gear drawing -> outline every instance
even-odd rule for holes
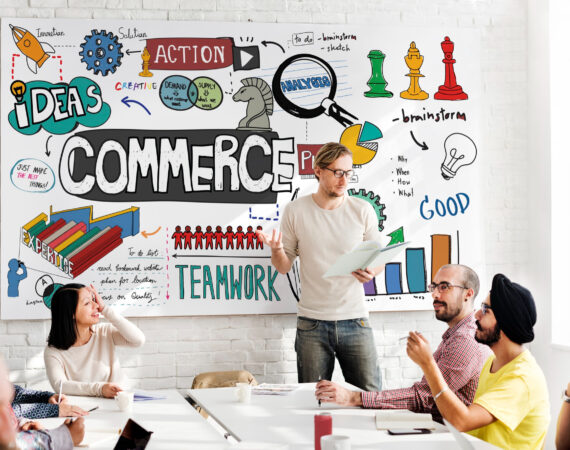
[[[375,212],[378,219],[378,230],[381,231],[384,229],[383,222],[388,218],[382,213],[384,212],[385,204],[381,203],[379,196],[374,194],[372,191],[367,191],[361,188],[358,192],[354,189],[350,189],[347,191],[350,196],[359,198],[366,201],[371,204]]]
[[[84,49],[78,54],[82,57],[81,61],[87,64],[87,70],[93,70],[95,74],[103,73],[101,74],[106,77],[110,70],[113,74],[117,67],[121,65],[121,60],[123,53],[121,52],[122,44],[118,43],[117,37],[111,32],[92,30],[91,35],[85,37],[85,42],[80,45]]]

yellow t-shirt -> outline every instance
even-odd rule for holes
[[[495,373],[491,373],[490,369],[495,357],[489,357],[483,367],[473,403],[482,406],[498,420],[488,425],[471,431],[468,433],[503,449],[538,449],[542,448],[550,419],[548,393],[545,377],[542,371],[529,351],[526,350]]]

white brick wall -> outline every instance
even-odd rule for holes
[[[0,15],[26,17],[155,19],[168,20],[343,23],[348,24],[457,27],[479,29],[482,34],[482,66],[484,93],[482,116],[484,128],[487,132],[480,147],[483,161],[488,170],[483,170],[484,218],[484,244],[488,274],[501,271],[517,279],[528,260],[524,244],[528,234],[527,175],[527,59],[527,4],[521,0],[357,0],[216,0],[203,1],[193,0],[0,0]],[[250,370],[260,382],[296,382],[296,358],[294,350],[295,316],[256,316],[161,318],[135,319],[136,324],[146,333],[147,342],[141,351],[122,352],[121,359],[127,373],[141,388],[188,388],[196,374],[204,371],[242,369]],[[435,321],[431,312],[396,312],[371,314],[385,387],[392,388],[408,385],[419,378],[420,373],[396,340],[412,328],[422,331],[436,347],[446,326]],[[42,351],[49,324],[44,321],[0,322],[0,351],[8,361],[14,381],[36,384],[45,380]],[[342,377],[337,367],[335,378]]]

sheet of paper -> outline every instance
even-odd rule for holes
[[[162,400],[166,399],[166,397],[143,391],[138,390],[134,392],[134,401],[145,401],[158,400]]]
[[[344,276],[349,275],[354,271],[358,269],[364,269],[367,267],[377,267],[391,261],[394,257],[408,246],[411,242],[405,242],[385,247],[381,247],[380,243],[373,241],[364,241],[353,250],[339,257],[331,267],[327,271],[323,277]]]
[[[252,394],[257,395],[287,395],[299,388],[299,385],[295,384],[273,384],[264,383],[252,387]]]

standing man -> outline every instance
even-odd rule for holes
[[[352,176],[352,153],[343,145],[336,143],[327,143],[316,154],[313,167],[318,183],[317,193],[296,199],[285,207],[280,232],[269,235],[258,230],[258,234],[271,249],[272,263],[281,274],[289,272],[296,257],[300,257],[301,297],[298,306],[296,343],[298,382],[315,382],[322,379],[331,379],[336,355],[346,381],[365,390],[381,390],[381,381],[372,329],[369,323],[362,284],[371,280],[382,270],[383,266],[353,272],[351,276],[324,278],[324,274],[339,256],[351,251],[359,243],[366,240],[380,241],[377,217],[371,205],[363,200],[346,195],[348,181]]]
[[[479,289],[479,279],[476,273],[468,266],[451,264],[440,268],[428,288],[432,295],[436,319],[447,323],[448,329],[444,332],[441,342],[433,355],[434,360],[441,371],[446,382],[451,389],[465,405],[471,405],[475,394],[482,366],[491,352],[488,347],[476,342],[474,338],[476,329],[473,305]],[[441,415],[438,410],[426,378],[424,377],[410,387],[376,392],[362,392],[350,391],[330,381],[322,381],[317,384],[316,398],[324,402],[333,402],[346,406],[362,406],[366,408],[393,409],[406,409],[420,413],[431,413],[435,421],[442,422]]]
[[[472,435],[501,448],[510,449],[542,449],[549,422],[549,409],[548,392],[544,375],[533,356],[522,345],[534,339],[533,327],[536,322],[536,307],[531,293],[519,284],[511,282],[505,275],[497,274],[493,279],[491,292],[476,314],[477,331],[475,337],[477,341],[489,346],[493,352],[483,366],[473,404],[468,407],[459,400],[449,387],[432,357],[427,340],[417,333],[410,332],[407,350],[409,357],[422,368],[441,415],[460,431],[469,431]]]

